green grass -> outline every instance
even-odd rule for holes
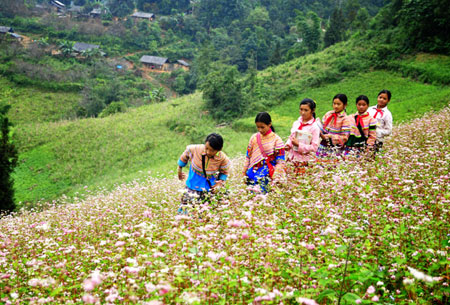
[[[23,124],[27,124],[31,122],[51,122],[69,119],[75,117],[75,107],[78,103],[81,97],[78,93],[56,92],[49,90],[18,86],[0,75],[0,102],[3,101],[12,106],[8,114],[13,124],[18,126]]]
[[[86,185],[89,189],[97,189],[103,187],[110,188],[116,183],[121,183],[146,176],[151,172],[154,176],[158,173],[170,174],[171,169],[176,170],[176,161],[188,143],[202,143],[205,136],[211,132],[221,132],[226,140],[225,153],[235,154],[245,146],[251,133],[237,133],[228,128],[216,128],[214,122],[201,109],[201,99],[199,95],[193,95],[170,102],[144,106],[125,113],[101,119],[89,119],[52,123],[29,124],[15,128],[15,140],[21,150],[19,166],[16,171],[15,179],[24,181],[16,185],[16,200],[23,202],[33,202],[42,198],[51,199],[63,194],[73,195],[84,190]],[[60,181],[64,181],[57,190],[49,188],[48,185]],[[39,164],[33,156],[43,156]],[[39,179],[40,183],[35,183]]]
[[[298,110],[300,101],[306,97],[314,99],[317,104],[316,114],[320,119],[327,111],[332,110],[332,99],[335,94],[340,93],[345,93],[348,98],[347,114],[356,112],[355,100],[357,96],[363,94],[368,96],[371,104],[375,106],[378,92],[383,89],[389,89],[392,93],[392,98],[388,107],[392,113],[394,118],[394,124],[412,119],[422,115],[427,112],[434,109],[440,109],[450,104],[450,87],[426,84],[402,77],[397,73],[386,71],[377,71],[358,75],[338,82],[317,88],[308,89],[300,92],[298,96],[287,99],[286,101],[270,110],[274,124],[278,133],[282,136],[287,136],[294,120],[298,118],[299,114]],[[254,125],[254,117],[248,117],[235,122],[235,126],[237,130],[252,130]]]

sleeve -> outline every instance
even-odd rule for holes
[[[224,154],[224,158],[221,163],[219,167],[219,174],[218,179],[221,180],[227,180],[228,174],[229,176],[230,161],[228,157]]]
[[[347,116],[342,120],[341,130],[339,134],[332,135],[332,140],[333,144],[342,146],[346,143],[348,139],[350,134],[351,125],[351,118],[348,116]]]
[[[186,149],[182,154],[177,162],[180,167],[185,167],[191,158],[192,156],[191,145],[188,145],[186,148]]]
[[[393,125],[393,121],[392,114],[389,112],[388,114],[387,112],[384,121],[384,123],[380,131],[379,130],[381,137],[389,136],[392,132]]]
[[[295,132],[297,128],[296,127],[296,122],[294,122],[291,129],[291,133],[288,139],[285,144],[286,147],[287,145],[288,150],[292,148],[293,145],[292,144],[291,137],[294,136],[295,136]]]
[[[321,134],[327,134],[328,132],[328,131],[324,129],[324,123],[328,117],[329,116],[329,112],[327,112],[323,117],[321,122],[320,123],[320,119],[317,123],[318,126]]]
[[[277,138],[275,144],[275,156],[276,154],[275,161],[278,163],[284,163],[285,159],[285,154],[284,143],[281,138],[277,135]]]
[[[372,146],[374,145],[376,140],[376,136],[377,120],[372,118],[371,119],[369,123],[369,127],[368,136],[367,145]]]
[[[317,127],[311,130],[312,135],[312,139],[310,144],[308,145],[303,143],[299,143],[298,151],[303,154],[314,153],[318,150],[318,148],[320,141],[320,131],[319,127],[315,126]]]
[[[247,149],[245,162],[244,164],[244,168],[243,172],[246,173],[250,164],[250,160],[253,148],[253,140],[254,136],[253,135],[250,139]]]

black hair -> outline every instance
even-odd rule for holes
[[[387,94],[389,102],[391,99],[391,92],[388,90],[384,89],[380,91],[377,96],[378,97],[379,95],[385,93],[383,94]]]
[[[314,100],[308,98],[304,98],[300,103],[300,107],[302,105],[308,105],[312,112],[313,117],[316,118],[315,107],[316,109],[316,102],[315,104]]]
[[[223,140],[222,136],[216,133],[210,133],[206,138],[204,143],[209,142],[209,144],[213,149],[218,151],[222,150],[223,146]]]
[[[262,112],[258,113],[255,119],[255,123],[260,122],[265,124],[268,125],[272,123],[271,116],[266,112]],[[272,124],[271,126],[271,130],[274,132],[276,132]]]
[[[368,106],[369,104],[369,99],[368,97],[364,95],[361,95],[356,98],[356,103],[358,103],[358,101],[363,100],[367,103]]]
[[[334,99],[338,99],[346,106],[348,101],[347,96],[344,94],[336,94],[333,98],[333,102],[334,100]]]

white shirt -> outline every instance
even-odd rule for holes
[[[383,142],[385,137],[390,135],[392,132],[393,122],[393,118],[391,113],[388,109],[387,107],[381,108],[381,112],[377,112],[377,106],[373,106],[368,109],[369,114],[373,117],[377,119],[377,126],[376,131],[377,137],[377,141],[382,142]]]

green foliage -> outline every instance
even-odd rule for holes
[[[101,118],[121,112],[125,112],[127,108],[124,102],[112,102],[104,109],[102,111],[99,115],[100,119]]]
[[[16,149],[10,138],[10,130],[11,124],[7,116],[6,116],[10,106],[3,104],[0,100],[0,214],[13,212],[15,209],[14,193],[13,184],[13,179],[11,175],[17,163],[18,154]]]
[[[309,53],[313,53],[318,51],[320,45],[321,33],[320,24],[320,20],[316,13],[309,11],[305,16],[302,12],[298,11],[296,20],[297,22],[297,31],[302,39]]]
[[[243,99],[242,84],[239,78],[239,73],[235,67],[223,66],[220,65],[213,68],[213,70],[207,76],[201,87],[206,106],[212,117],[221,122],[226,122],[241,115],[245,107],[245,103]]]

